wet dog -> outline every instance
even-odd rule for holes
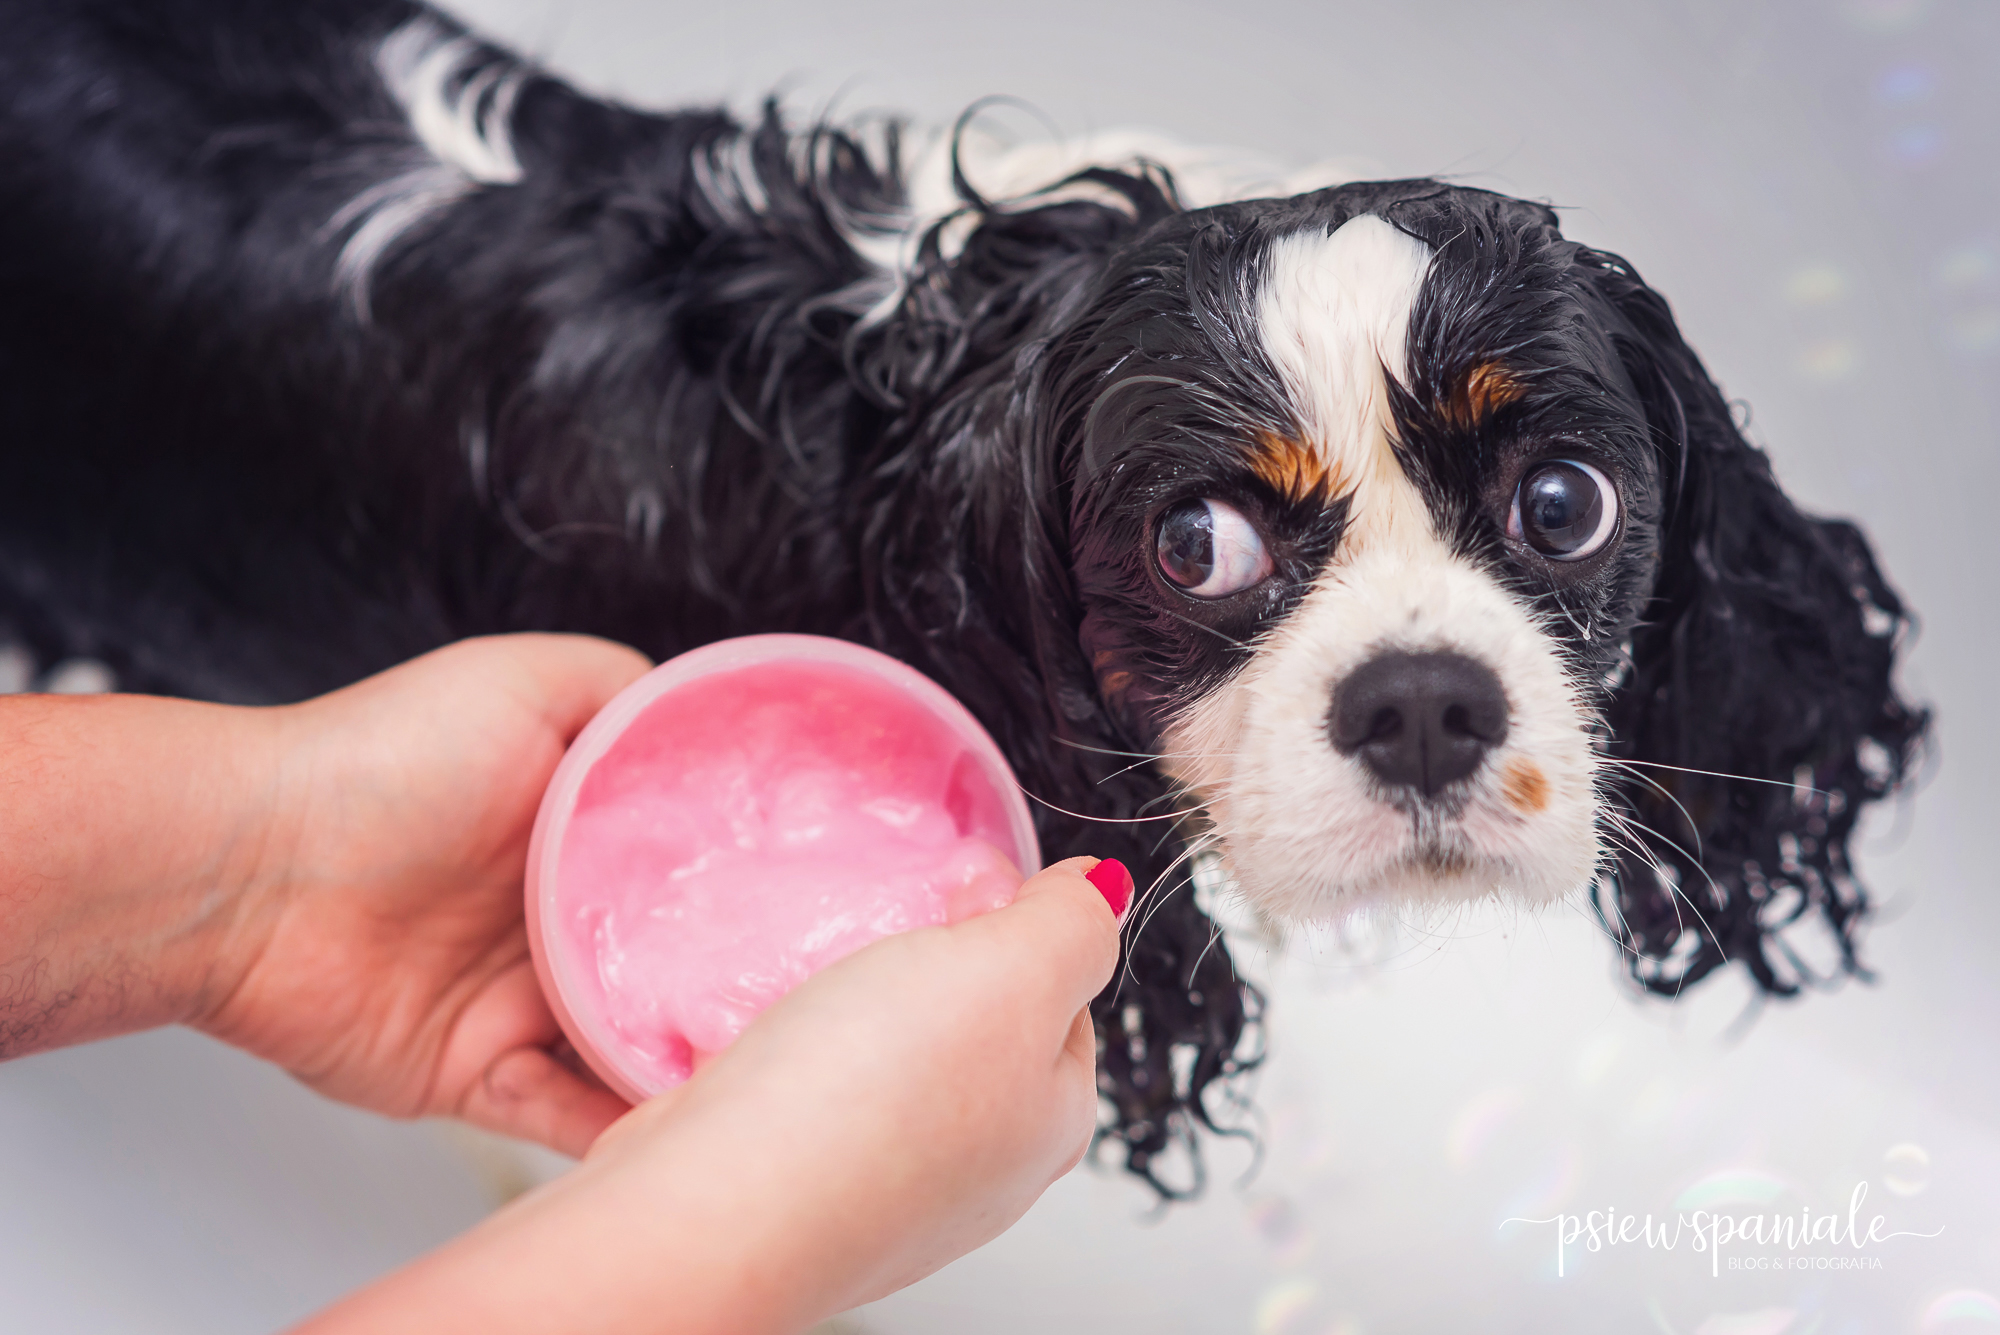
[[[1197,155],[1102,145],[978,166],[951,135],[916,153],[895,123],[789,128],[774,108],[751,125],[716,110],[653,114],[591,98],[404,0],[265,6],[239,0],[86,0],[8,7],[1,66],[0,621],[45,664],[89,655],[130,688],[263,702],[320,693],[462,635],[517,629],[593,631],[662,656],[723,636],[774,629],[844,635],[927,671],[982,717],[1041,806],[1045,849],[1123,857],[1146,885],[1117,985],[1099,1002],[1108,1134],[1142,1176],[1210,1114],[1203,1093],[1253,1058],[1257,995],[1238,981],[1185,877],[1197,854],[1266,917],[1324,921],[1372,904],[1591,895],[1645,986],[1670,993],[1733,960],[1778,994],[1813,977],[1787,934],[1823,927],[1835,973],[1857,971],[1853,933],[1868,904],[1847,855],[1857,815],[1901,780],[1925,724],[1890,684],[1904,613],[1855,526],[1798,512],[1653,293],[1623,259],[1567,241],[1548,207],[1428,180],[1249,189]]]

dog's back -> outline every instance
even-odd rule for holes
[[[303,7],[210,1],[104,3],[11,6],[0,64],[0,451],[0,615],[45,658],[80,653],[105,658],[125,683],[229,699],[283,699],[324,690],[461,635],[529,626],[607,633],[661,655],[724,634],[763,629],[839,630],[857,605],[836,502],[873,409],[853,395],[837,341],[796,316],[819,306],[832,321],[882,297],[881,282],[847,242],[895,204],[896,185],[838,135],[821,138],[819,162],[794,171],[797,141],[769,122],[759,133],[718,112],[648,115],[586,98],[408,4],[359,0]]]

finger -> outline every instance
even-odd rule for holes
[[[458,1111],[463,1119],[488,1130],[539,1143],[574,1157],[582,1157],[599,1135],[630,1109],[623,1099],[600,1086],[585,1081],[543,1048],[525,1046],[500,1055],[468,1091]]]
[[[1057,1164],[1051,1182],[1073,1170],[1088,1151],[1098,1127],[1100,1102],[1096,1073],[1096,1031],[1087,1006],[1078,1012],[1072,1020],[1063,1050],[1057,1058],[1057,1078],[1061,1082],[1058,1098],[1066,1109],[1065,1120],[1074,1127],[1072,1148]]]
[[[489,1129],[542,1143],[567,1153],[580,1154],[601,1129],[624,1112],[627,1104],[592,1077],[559,1059],[550,1048],[567,1045],[528,959],[522,958],[492,978],[455,1020],[439,1062],[437,1082],[440,1109]]]
[[[1072,1022],[1065,1044],[1062,1060],[1074,1062],[1091,1074],[1094,1083],[1097,1049],[1096,1030],[1090,1010],[1087,1006],[1078,1011]]]
[[[1118,921],[1101,891],[1084,876],[1100,860],[1079,856],[1048,867],[1024,883],[1012,904],[949,929],[992,944],[1039,966],[1021,973],[1022,978],[1045,976],[1056,989],[1048,1001],[1063,1014],[1072,1014],[1100,992],[1111,977],[1118,955]]]
[[[545,719],[567,742],[573,739],[610,699],[654,666],[648,658],[627,646],[592,636],[557,634],[515,634],[472,641],[486,651],[504,652],[531,678],[535,698]]]

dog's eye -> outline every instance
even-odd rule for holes
[[[1584,559],[1604,547],[1618,527],[1618,494],[1600,470],[1580,462],[1564,460],[1542,464],[1524,476],[1515,495],[1507,529],[1509,536],[1523,541],[1550,560],[1567,561]]]
[[[1155,544],[1160,568],[1171,582],[1196,598],[1222,598],[1251,587],[1269,575],[1274,565],[1257,530],[1239,511],[1225,503],[1210,499],[1182,501],[1167,511],[1160,520]]]

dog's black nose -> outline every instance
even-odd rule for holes
[[[1357,755],[1384,784],[1413,789],[1428,797],[1473,771],[1487,751],[1504,741],[1508,730],[1506,696],[1494,671],[1469,657],[1451,652],[1390,652],[1365,661],[1336,686],[1328,727],[1335,747],[1343,755]]]

